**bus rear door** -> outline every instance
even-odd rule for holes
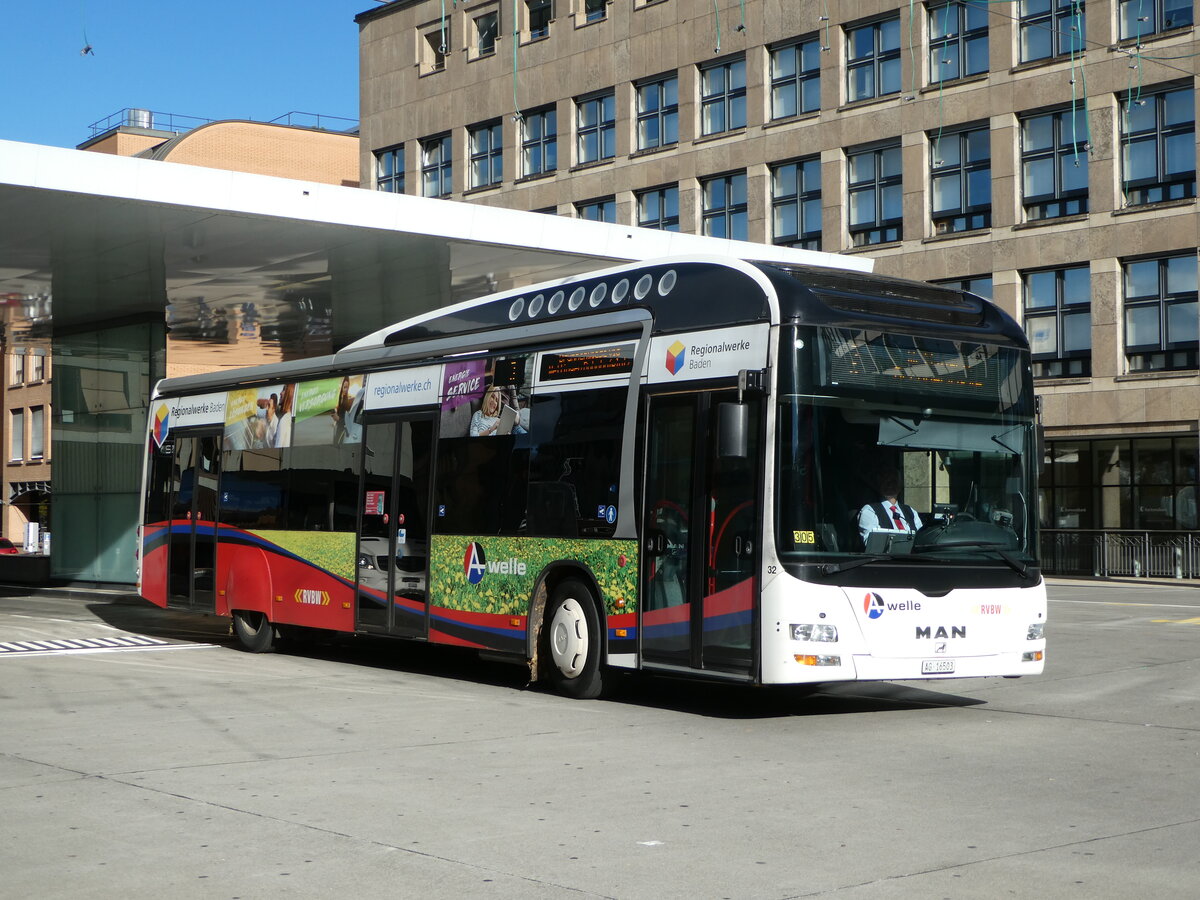
[[[170,607],[205,612],[215,612],[216,539],[221,439],[220,432],[179,435],[174,438],[169,519],[170,525],[167,602]]]

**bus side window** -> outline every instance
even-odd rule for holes
[[[626,388],[615,387],[583,391],[567,391],[552,394],[540,393],[534,396],[530,432],[532,447],[528,496],[527,530],[530,535],[563,537],[611,535],[615,526],[608,519],[607,510],[616,505]]]
[[[281,471],[281,451],[276,449],[253,450],[224,450],[221,484],[220,515],[222,524],[243,528],[259,528],[272,529],[282,527],[286,498],[285,493],[286,473]]]
[[[529,450],[514,446],[520,436],[502,435],[488,438],[457,437],[439,440],[435,481],[435,507],[438,511],[434,528],[439,532],[471,535],[517,534],[525,517],[524,502],[527,479]]]

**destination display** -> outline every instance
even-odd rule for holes
[[[541,355],[539,371],[539,382],[548,382],[626,374],[632,371],[634,358],[634,344],[622,344],[580,349],[563,352],[548,352]]]

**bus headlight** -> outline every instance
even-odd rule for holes
[[[791,624],[792,639],[799,641],[830,642],[836,642],[838,638],[836,626],[828,624]]]
[[[1041,640],[1044,635],[1044,623],[1034,623],[1029,625],[1027,633],[1027,640]]]

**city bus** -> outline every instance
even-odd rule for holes
[[[832,269],[689,256],[632,264],[471,300],[401,321],[320,358],[163,380],[150,399],[138,578],[141,595],[156,605],[231,617],[236,638],[250,652],[316,631],[383,636],[465,647],[528,666],[531,676],[572,697],[597,697],[606,678],[624,669],[765,685],[1029,675],[1043,671],[1047,602],[1038,559],[1036,488],[1040,449],[1028,344],[1018,324],[988,300],[948,287]],[[863,525],[890,474],[911,517],[908,529]]]

